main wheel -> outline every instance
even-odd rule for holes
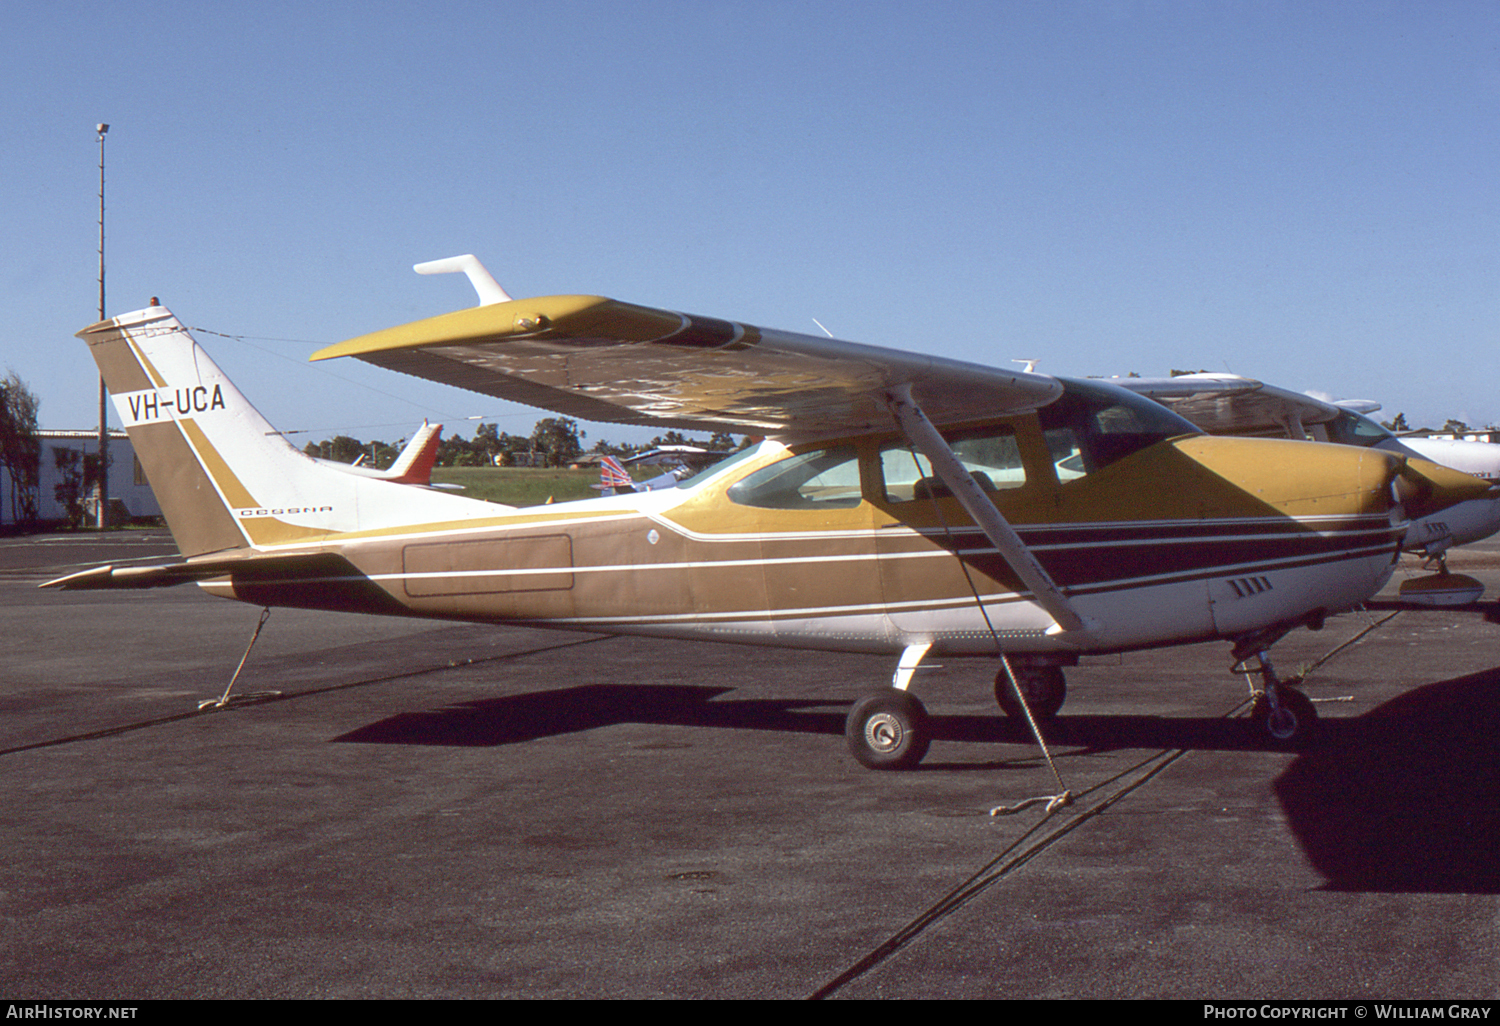
[[[865,698],[855,703],[846,719],[846,736],[851,752],[858,761],[867,767],[880,770],[894,770],[910,768],[918,764],[928,751],[930,740],[926,711],[921,702],[907,692],[893,690]]]
[[[1277,685],[1277,695],[1279,708],[1273,713],[1269,701],[1263,697],[1256,701],[1252,716],[1266,731],[1273,742],[1282,747],[1295,750],[1306,747],[1316,740],[1320,731],[1316,710],[1310,699],[1300,691],[1284,685]]]
[[[1066,681],[1062,670],[1059,666],[1016,663],[1010,665],[1033,716],[1039,720],[1048,719],[1056,715],[1064,703],[1066,695]],[[995,697],[1001,709],[1010,717],[1024,719],[1024,715],[1007,671],[1002,667],[995,677]]]

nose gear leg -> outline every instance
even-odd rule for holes
[[[1269,644],[1246,653],[1242,643],[1235,648],[1236,662],[1230,671],[1244,674],[1249,685],[1252,704],[1251,719],[1263,726],[1271,741],[1279,747],[1293,749],[1306,748],[1318,735],[1317,713],[1310,699],[1293,685],[1300,683],[1302,678],[1280,679],[1269,657]],[[1262,678],[1258,689],[1253,677],[1256,673]]]

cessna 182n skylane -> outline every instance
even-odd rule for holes
[[[278,436],[165,308],[156,305],[82,330],[186,560],[168,565],[95,568],[49,583],[62,588],[152,587],[194,581],[210,593],[259,605],[293,606],[827,650],[900,654],[892,688],[854,704],[845,729],[853,755],[875,769],[913,766],[931,740],[923,707],[908,687],[925,655],[999,657],[996,696],[1008,712],[1055,713],[1065,697],[1062,669],[1083,655],[1228,638],[1236,661],[1263,676],[1259,713],[1275,739],[1297,740],[1315,724],[1311,703],[1278,680],[1265,653],[1283,634],[1364,602],[1389,579],[1408,517],[1483,493],[1488,486],[1468,476],[1380,451],[1292,442],[1209,437],[1158,404],[1107,383],[1065,380],[579,296],[511,300],[472,257],[419,265],[418,270],[466,270],[480,294],[481,305],[354,339],[315,353],[314,360],[343,356],[590,420],[769,435],[769,439],[675,487],[520,509],[323,468]]]
[[[1369,400],[1337,400],[1317,394],[1296,392],[1237,375],[1203,372],[1162,379],[1116,378],[1110,381],[1162,403],[1211,434],[1273,436],[1376,448],[1437,463],[1491,482],[1500,482],[1500,445],[1485,442],[1422,438],[1400,438],[1365,415],[1380,410],[1380,404]],[[1423,605],[1460,605],[1479,599],[1484,585],[1468,575],[1450,573],[1445,562],[1448,549],[1478,541],[1500,532],[1500,490],[1488,496],[1467,500],[1426,516],[1413,517],[1403,543],[1404,550],[1421,555],[1435,573],[1402,581],[1400,592],[1403,599]]]

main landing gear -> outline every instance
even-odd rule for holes
[[[915,767],[926,754],[931,740],[927,714],[921,702],[906,691],[893,690],[886,693],[869,696],[855,703],[846,720],[846,736],[851,752],[857,760],[868,768],[882,770],[899,770]]]
[[[906,689],[928,646],[909,647],[903,654],[890,690],[856,701],[847,717],[844,731],[852,755],[865,767],[882,770],[899,770],[915,767],[927,753],[931,742],[930,720],[923,704]],[[1035,720],[1040,721],[1056,716],[1066,697],[1066,682],[1060,666],[1011,656],[1009,660],[1010,674],[1003,666],[995,678],[995,699],[1007,716],[1024,720],[1026,714],[1011,682],[1012,673]]]
[[[847,717],[844,731],[852,755],[866,767],[882,770],[910,769],[920,763],[931,745],[930,719],[921,701],[907,690],[914,672],[930,646],[918,644],[904,651],[890,689],[855,702]],[[1233,672],[1246,674],[1253,702],[1251,718],[1278,748],[1297,751],[1313,745],[1321,735],[1318,717],[1312,701],[1294,686],[1300,679],[1279,679],[1269,658],[1269,648],[1290,630],[1303,625],[1315,630],[1322,626],[1321,614],[1293,623],[1278,625],[1240,638],[1235,646]],[[1024,720],[1028,709],[1035,724],[1057,716],[1066,698],[1066,683],[1062,667],[1044,658],[1009,655],[995,678],[995,698],[1007,716]],[[1259,687],[1253,676],[1260,675]]]
[[[1024,719],[1025,713],[1016,695],[1016,687],[1020,688],[1032,716],[1039,720],[1049,719],[1057,715],[1066,699],[1066,682],[1062,667],[1053,664],[1029,663],[1010,658],[1010,675],[1003,666],[996,675],[994,685],[995,696],[999,706],[1006,715],[1013,718]],[[1015,677],[1014,686],[1011,681],[1011,674]]]

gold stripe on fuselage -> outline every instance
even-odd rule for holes
[[[485,620],[562,620],[574,625],[786,618],[890,610],[913,612],[952,608],[974,601],[960,558],[985,602],[1014,602],[1024,597],[1002,559],[970,526],[950,538],[938,531],[853,529],[850,521],[875,522],[874,505],[838,512],[839,529],[818,531],[808,519],[757,510],[714,521],[721,533],[686,530],[678,520],[703,523],[703,513],[722,495],[694,495],[670,508],[632,513],[621,510],[622,500],[593,500],[445,530],[440,543],[456,544],[450,565],[412,572],[408,551],[438,540],[424,528],[329,538],[361,573],[415,614]],[[1303,519],[1284,516],[1163,519],[1117,522],[1019,524],[1018,529],[1066,589],[1083,594],[1311,566],[1393,552],[1398,530],[1384,513],[1349,516],[1330,513]],[[496,565],[494,555],[506,548],[519,554],[531,540],[564,551],[557,539],[566,536],[570,562],[533,562],[530,566]],[[659,496],[641,499],[642,505],[662,504]],[[610,509],[596,512],[587,507],[603,501]]]

